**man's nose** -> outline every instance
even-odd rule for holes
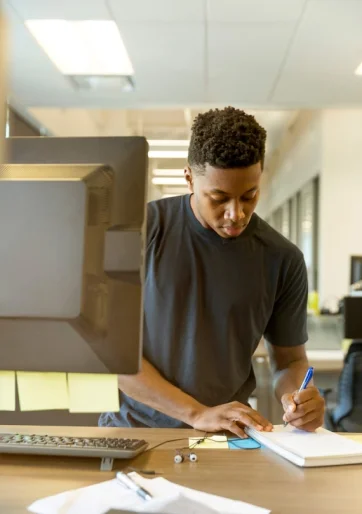
[[[244,208],[243,207],[243,203],[235,200],[228,205],[226,210],[225,212],[225,216],[226,218],[234,223],[236,223],[240,221],[245,218]]]

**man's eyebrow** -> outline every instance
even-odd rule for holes
[[[219,189],[213,189],[209,191],[211,192],[209,193],[213,194],[217,194],[222,195],[229,196],[229,193],[226,193],[226,192]],[[255,186],[253,187],[244,193],[244,194],[251,193],[257,191],[258,187],[259,186]]]
[[[209,192],[212,194],[218,194],[228,196],[228,193],[225,192],[219,189],[213,189]]]

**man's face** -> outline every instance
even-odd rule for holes
[[[184,171],[190,192],[194,193],[191,198],[191,205],[196,217],[204,227],[214,230],[217,234],[224,238],[234,238],[238,236],[244,231],[250,220],[259,199],[259,188],[262,171],[260,162],[249,167],[243,168],[219,169],[206,164],[205,173],[201,175],[193,173],[189,167]]]

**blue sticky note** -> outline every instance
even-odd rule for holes
[[[256,449],[261,448],[261,445],[257,442],[250,438],[244,439],[234,438],[228,439],[228,443],[229,449]]]

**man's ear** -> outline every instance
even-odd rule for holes
[[[193,176],[191,168],[188,165],[184,170],[184,174],[190,193],[193,193]]]

